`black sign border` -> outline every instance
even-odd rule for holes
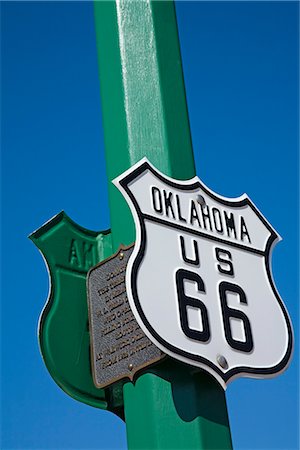
[[[208,190],[200,181],[200,180],[189,185],[177,183],[166,178],[151,165],[148,161],[144,161],[131,172],[119,181],[120,186],[124,189],[131,201],[137,213],[141,232],[141,240],[137,255],[132,265],[131,280],[131,291],[136,308],[141,319],[151,335],[162,345],[173,353],[183,356],[187,359],[199,362],[210,368],[220,376],[225,383],[242,373],[259,375],[267,377],[282,371],[288,364],[291,358],[293,350],[293,332],[289,316],[281,298],[278,293],[274,284],[270,268],[269,256],[272,245],[278,236],[274,230],[251,201],[248,197],[241,200],[226,200],[222,199]],[[269,231],[270,235],[263,253],[269,282],[282,311],[286,321],[288,332],[288,344],[286,353],[278,365],[267,368],[253,368],[245,366],[231,369],[224,373],[213,363],[202,356],[191,354],[172,345],[159,336],[149,323],[140,304],[137,292],[136,280],[140,264],[144,256],[147,240],[144,220],[138,204],[128,185],[133,181],[142,175],[145,171],[149,171],[162,182],[171,187],[185,191],[200,188],[211,198],[229,207],[238,207],[249,206],[260,219]],[[235,243],[236,247],[245,248]]]

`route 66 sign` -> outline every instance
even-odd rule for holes
[[[127,267],[126,285],[130,306],[140,326],[146,334],[162,351],[179,360],[204,369],[211,373],[225,389],[229,381],[236,377],[245,376],[262,378],[275,375],[285,369],[291,357],[293,336],[289,316],[273,282],[270,264],[272,248],[280,238],[274,230],[246,195],[233,199],[224,198],[211,191],[196,177],[187,181],[179,181],[169,178],[158,171],[144,158],[114,181],[130,206],[136,226],[136,245]]]

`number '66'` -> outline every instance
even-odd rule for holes
[[[189,338],[202,342],[207,342],[211,336],[209,315],[206,306],[200,299],[191,297],[185,294],[184,287],[185,280],[195,282],[199,293],[206,293],[205,283],[198,273],[190,270],[180,269],[175,274],[181,327],[184,334]],[[223,324],[226,341],[233,349],[245,352],[250,352],[253,348],[253,340],[250,322],[245,313],[228,306],[227,301],[227,297],[228,293],[234,293],[238,295],[241,304],[247,305],[247,299],[244,290],[238,285],[228,281],[221,281],[218,287],[219,300],[221,305]],[[231,253],[227,250],[219,248],[215,248],[215,255],[216,259],[219,263],[217,266],[218,271],[223,275],[227,275],[234,276],[234,270]],[[184,262],[192,266],[199,266],[200,259],[197,241],[193,240],[194,252],[194,259],[187,258],[183,236],[179,236],[181,253]],[[196,330],[189,327],[187,307],[197,308],[200,312],[202,320],[202,330]],[[230,318],[239,319],[243,325],[245,338],[244,341],[236,340],[232,335],[230,324]]]

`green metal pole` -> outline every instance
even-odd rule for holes
[[[121,243],[127,245],[135,241],[134,221],[124,199],[110,181],[145,156],[162,172],[177,179],[189,179],[195,175],[195,170],[188,118],[174,6],[172,1],[143,1],[118,0],[106,2],[95,2],[95,12],[106,156],[113,246],[115,251]],[[134,384],[127,382],[123,390],[128,449],[231,449],[231,440],[224,391],[207,373],[199,372],[193,375],[190,367],[168,359],[148,372],[139,376]]]

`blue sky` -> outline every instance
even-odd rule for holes
[[[104,162],[99,85],[92,2],[1,2],[2,110],[1,124],[2,140],[1,176],[2,180],[2,407],[1,413],[3,449],[91,449],[126,448],[125,425],[114,415],[77,402],[61,391],[48,375],[39,353],[36,334],[38,319],[48,293],[48,275],[42,257],[26,236],[62,209],[77,223],[95,231],[109,228],[109,217]],[[299,176],[298,153],[298,30],[298,2],[179,2],[176,6],[190,121],[198,176],[214,191],[225,196],[234,197],[246,192],[282,237],[273,254],[273,270],[275,282],[292,318],[296,344],[299,340],[298,327],[298,246],[298,184]],[[298,449],[299,398],[298,347],[297,343],[291,367],[282,376],[269,380],[238,379],[228,386],[227,397],[234,449]]]

